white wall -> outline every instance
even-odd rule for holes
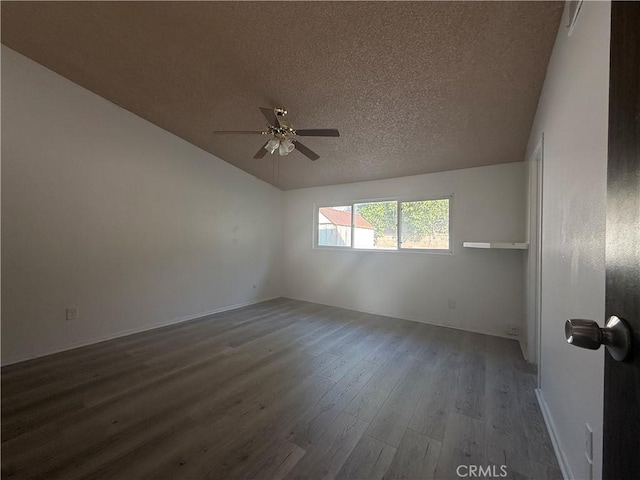
[[[486,250],[462,248],[462,241],[523,241],[525,234],[526,204],[526,163],[516,163],[368,182],[295,190],[285,192],[284,253],[283,283],[285,296],[289,297],[386,315],[505,336],[508,324],[520,325],[524,314],[524,251],[504,250]],[[351,201],[401,196],[415,199],[452,194],[452,237],[453,255],[442,254],[346,251],[313,248],[313,227],[314,205],[347,204]],[[456,300],[456,309],[447,308],[449,299]]]
[[[601,478],[603,387],[604,354],[602,349],[596,352],[572,347],[566,343],[563,329],[565,318],[588,318],[603,323],[605,299],[605,220],[608,102],[608,85],[610,6],[609,2],[584,2],[572,37],[567,37],[567,29],[561,26],[550,62],[529,143],[528,157],[544,132],[542,283],[542,322],[541,383],[542,403],[555,427],[555,434],[564,458],[567,476],[580,479],[587,478],[584,453],[585,423],[590,423],[594,432],[594,478]]]
[[[280,295],[282,192],[57,75],[9,49],[2,46],[2,360],[4,364],[167,323],[236,305]],[[65,321],[65,306],[77,305],[80,315],[77,321]]]
[[[528,187],[527,238],[529,245],[526,261],[526,317],[522,326],[521,342],[523,350],[526,354],[527,361],[533,364],[538,365],[538,338],[539,334],[538,321],[540,309],[540,288],[541,256],[540,252],[541,236],[541,197],[543,141],[541,139],[527,163]]]

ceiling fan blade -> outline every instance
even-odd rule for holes
[[[296,130],[296,135],[301,136],[312,136],[333,137],[339,137],[340,135],[338,129],[304,129],[302,130]]]
[[[268,108],[264,107],[259,107],[262,113],[269,123],[271,125],[276,127],[280,125],[276,115],[273,109]]]
[[[267,142],[260,148],[253,157],[255,159],[260,159],[264,158],[267,152],[267,151],[265,148],[268,142]]]
[[[295,141],[295,146],[296,150],[300,151],[300,152],[311,160],[314,161],[320,158],[318,154],[314,152],[306,146],[300,142],[299,141]]]
[[[214,131],[212,132],[214,135],[235,134],[261,134],[264,132],[260,131]]]

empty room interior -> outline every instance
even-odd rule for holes
[[[462,478],[603,479],[603,421],[605,348],[593,353],[567,343],[566,319],[605,319],[605,243],[612,4],[608,2],[21,2],[1,1],[1,240],[2,478],[9,479],[453,479]]]

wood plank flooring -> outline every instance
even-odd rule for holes
[[[170,326],[2,368],[2,478],[7,479],[346,479],[455,479],[458,465],[506,466],[509,479],[562,479],[534,394],[534,371],[525,363],[515,341],[282,298],[176,325]]]

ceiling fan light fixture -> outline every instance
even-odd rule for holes
[[[279,147],[279,153],[281,156],[285,156],[292,152],[295,148],[295,147],[294,143],[288,138],[281,141]]]
[[[273,154],[280,146],[280,142],[279,140],[274,138],[274,139],[269,140],[265,146],[263,147],[271,154]]]
[[[273,155],[277,149],[280,156],[286,156],[294,150],[296,150],[309,159],[314,161],[320,158],[319,155],[306,146],[297,139],[298,136],[331,137],[339,137],[340,135],[337,129],[317,129],[295,130],[291,124],[283,118],[287,113],[286,109],[279,107],[274,108],[258,107],[269,124],[265,131],[214,131],[213,134],[252,134],[269,135],[273,137],[264,144],[253,157],[253,159],[260,159],[264,158],[267,152]],[[288,137],[295,136],[295,141]]]

